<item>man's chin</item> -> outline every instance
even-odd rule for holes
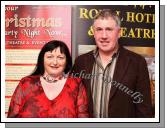
[[[114,50],[115,49],[110,48],[112,49],[108,48],[101,48],[103,49],[99,49],[103,52],[110,52]]]

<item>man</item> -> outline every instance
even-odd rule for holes
[[[93,31],[95,40],[97,47],[96,49],[80,56],[76,59],[72,71],[73,75],[74,74],[82,75],[79,73],[91,74],[90,78],[82,78],[87,90],[87,94],[89,98],[89,111],[92,117],[103,118],[110,118],[114,117],[121,118],[125,118],[132,117],[130,118],[141,117],[152,117],[151,106],[151,99],[149,77],[147,66],[145,59],[141,56],[137,54],[125,49],[118,44],[118,40],[120,37],[120,33],[121,29],[120,24],[121,23],[119,17],[108,9],[104,9],[95,17],[93,25]]]

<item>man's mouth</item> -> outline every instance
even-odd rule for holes
[[[108,41],[99,41],[103,44],[108,44],[110,42]]]
[[[102,42],[101,45],[103,46],[107,46],[109,44],[106,42]]]

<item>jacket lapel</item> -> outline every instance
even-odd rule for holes
[[[87,62],[83,64],[86,64],[84,65],[88,67],[85,67],[86,74],[90,75],[89,74],[91,75],[92,73],[94,62],[95,60],[93,56],[93,51],[91,51],[91,54],[90,52],[88,56],[87,54],[88,58],[87,56],[85,61]],[[91,79],[86,79],[86,82],[85,82],[87,86],[91,86]]]
[[[90,117],[93,117],[93,100],[92,96],[91,87],[90,88],[91,84],[91,79],[87,78],[89,79],[84,79],[85,86],[89,86],[90,87],[86,87],[87,91],[87,94],[89,98],[89,107]],[[91,76],[94,63],[94,59],[95,60],[92,53],[94,52],[92,50],[91,54],[90,52],[88,56],[87,54],[86,60],[83,60],[87,62],[85,63],[84,64],[83,62],[84,66],[88,66],[84,68],[86,72],[86,74],[90,74]]]
[[[116,83],[121,83],[122,79],[126,73],[128,66],[128,65],[130,61],[130,59],[126,53],[126,50],[122,47],[120,47],[120,51],[119,54],[115,68],[114,74],[113,77],[113,81]],[[111,98],[112,98],[117,89],[117,87],[113,86],[111,86],[110,97]]]

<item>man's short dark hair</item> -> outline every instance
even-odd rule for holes
[[[109,9],[102,9],[101,12],[100,10],[98,14],[97,12],[97,14],[94,18],[94,22],[98,19],[106,19],[110,17],[114,19],[112,20],[116,20],[115,21],[120,28],[121,26],[121,21],[118,15],[114,12]]]

